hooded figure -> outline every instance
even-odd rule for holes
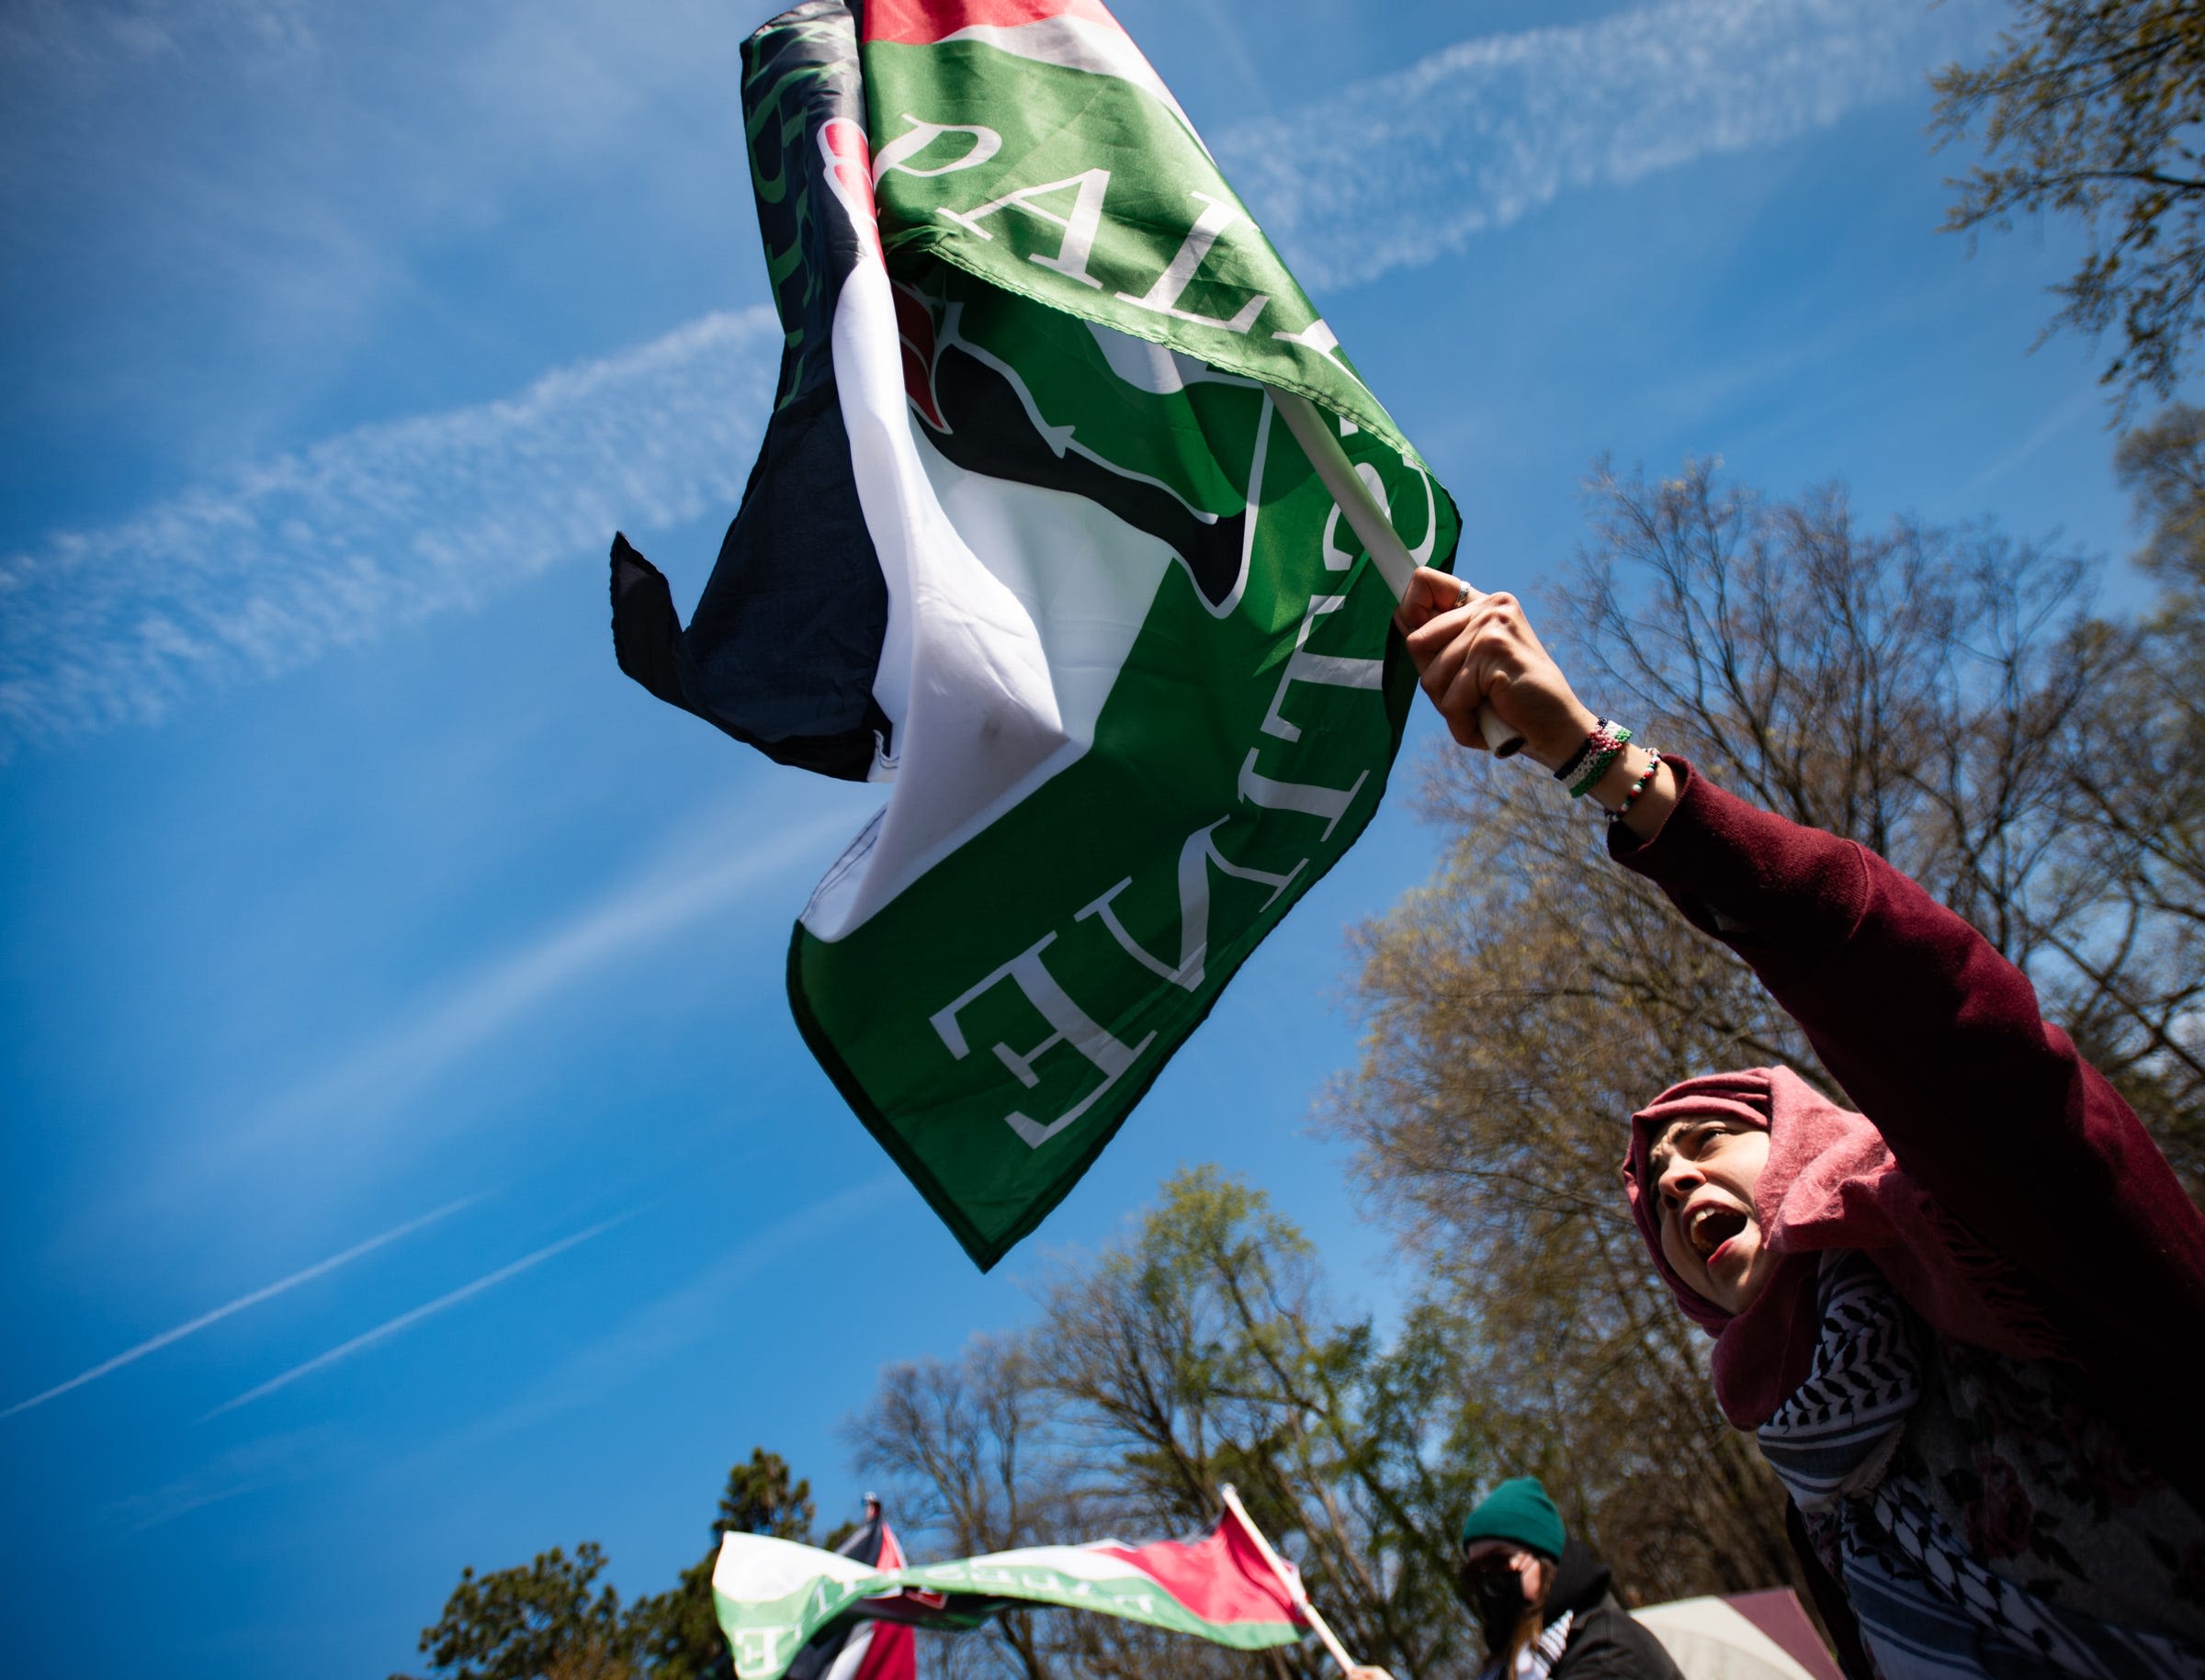
[[[1457,1590],[1478,1621],[1488,1660],[1480,1680],[1681,1680],[1681,1675],[1655,1635],[1631,1618],[1611,1591],[1611,1572],[1580,1542],[1567,1538],[1559,1514],[1536,1478],[1523,1477],[1501,1483],[1464,1519]]]

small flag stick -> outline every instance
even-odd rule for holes
[[[1295,1605],[1345,1674],[1352,1675],[1358,1666],[1309,1600],[1297,1573],[1286,1565],[1249,1516],[1233,1485],[1226,1484],[1219,1491],[1225,1506],[1241,1525]]]
[[[1267,386],[1279,412],[1397,601],[1405,596],[1417,566],[1385,511],[1355,470],[1327,416],[1306,396]],[[1477,716],[1481,734],[1496,759],[1512,756],[1524,747],[1523,737],[1503,722],[1489,704],[1481,703]]]

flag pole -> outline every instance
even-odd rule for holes
[[[1397,601],[1405,597],[1417,565],[1392,524],[1388,513],[1353,468],[1327,416],[1306,397],[1273,387],[1266,387],[1281,415]],[[1496,759],[1512,756],[1524,747],[1523,737],[1502,721],[1488,703],[1481,703],[1476,715],[1481,734]]]
[[[1345,1675],[1353,1675],[1358,1666],[1311,1603],[1297,1573],[1286,1565],[1248,1514],[1233,1485],[1226,1483],[1219,1491],[1223,1504],[1249,1535],[1296,1607],[1300,1610]]]

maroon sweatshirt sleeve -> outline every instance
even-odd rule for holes
[[[1735,949],[1805,1033],[1856,1106],[1876,1123],[1905,1169],[1975,1236],[2043,1286],[2048,1307],[2086,1361],[2127,1360],[2127,1371],[2098,1373],[2118,1381],[2178,1380],[2193,1396],[2205,1371],[2205,1221],[2127,1105],[2060,1030],[2043,1021],[2031,984],[1974,929],[1867,848],[1750,806],[1668,760],[1682,784],[1679,802],[1652,840],[1638,842],[1619,826],[1611,842],[1618,862],[1658,885],[1693,924]]]

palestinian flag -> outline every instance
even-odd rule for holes
[[[1312,467],[1310,450],[1426,564],[1451,565],[1458,517],[1216,167],[1184,114],[1100,0],[807,0],[745,44],[743,101],[757,207],[786,341],[774,413],[744,499],[686,629],[664,579],[621,538],[613,548],[614,632],[621,667],[657,694],[790,765],[891,784],[885,806],[819,885],[793,932],[787,982],[800,1030],[844,1097],[982,1268],[992,1265],[1067,1193],[1260,941],[1347,849],[1377,808],[1415,684],[1390,619],[1395,600]]]
[[[1117,1541],[1029,1548],[937,1564],[868,1568],[844,1556],[763,1536],[726,1534],[712,1579],[716,1608],[740,1680],[765,1680],[797,1672],[791,1661],[820,1629],[847,1616],[956,1629],[971,1628],[1012,1604],[1056,1606],[1115,1616],[1243,1650],[1294,1644],[1306,1627],[1292,1584],[1267,1559],[1267,1548],[1230,1509],[1200,1539],[1127,1546]]]
[[[846,1617],[826,1623],[805,1640],[785,1669],[789,1680],[916,1680],[915,1640],[910,1627]],[[858,1567],[887,1573],[902,1568],[905,1561],[894,1535],[876,1504],[868,1501],[867,1521],[827,1555],[839,1557]]]

